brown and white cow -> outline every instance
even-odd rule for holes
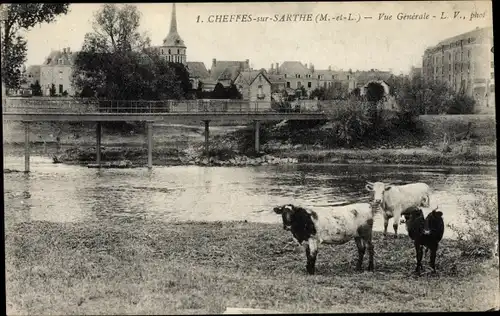
[[[315,265],[319,244],[343,244],[353,239],[355,240],[358,250],[358,259],[356,269],[361,271],[365,250],[368,248],[369,259],[368,270],[373,271],[374,265],[373,261],[374,251],[372,240],[373,218],[374,216],[373,209],[369,203],[354,203],[352,204],[337,206],[327,209],[315,211],[290,204],[287,204],[274,208],[274,212],[282,216],[283,228],[291,232],[295,240],[300,244],[304,244],[307,258],[307,271],[310,275],[315,273]]]

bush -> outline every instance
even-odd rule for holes
[[[371,128],[371,120],[369,115],[369,111],[370,104],[365,101],[361,101],[354,97],[353,97],[344,102],[337,103],[337,104],[334,108],[330,107],[325,107],[325,112],[329,120],[333,121],[334,126],[332,131],[333,133],[333,137],[338,145],[351,145],[363,139],[365,135]]]
[[[472,202],[466,202],[465,207],[466,227],[459,227],[452,224],[448,224],[449,229],[456,233],[458,241],[458,246],[461,251],[463,256],[482,257],[491,257],[493,253],[495,242],[498,241],[498,199],[496,194],[486,193],[478,191],[476,193],[477,198]]]

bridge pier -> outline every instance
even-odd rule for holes
[[[97,122],[96,129],[96,163],[98,166],[99,169],[101,166],[101,126],[101,122]]]
[[[147,139],[148,157],[148,169],[152,169],[152,149],[153,145],[152,138],[153,123],[151,122],[147,122]]]
[[[29,136],[30,130],[29,126],[29,122],[24,122],[25,132],[25,172],[28,173],[30,172],[30,146],[29,142],[30,142]]]
[[[255,121],[255,152],[258,153],[260,152],[260,121]]]
[[[205,154],[209,159],[209,122],[211,121],[206,120],[204,121],[205,125]]]

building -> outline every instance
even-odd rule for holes
[[[492,47],[493,47],[493,27],[487,27],[485,28],[477,28],[471,31],[443,40],[436,45],[426,49],[423,56],[422,69],[424,80],[444,82],[455,91],[459,92],[462,91],[476,100],[476,112],[483,112],[494,111],[494,63]]]
[[[254,101],[271,102],[271,82],[266,75],[265,70],[244,70],[239,73],[234,81],[234,83],[242,95],[242,100]]]
[[[353,73],[351,72],[355,78],[356,83],[356,87],[361,89],[364,86],[368,83],[372,81],[387,81],[393,74],[389,71],[383,71],[376,69],[370,69],[372,70],[364,71],[357,71]]]
[[[333,71],[330,66],[327,70],[316,70],[312,64],[307,65],[297,61],[285,61],[280,65],[279,63],[271,64],[271,68],[268,71],[268,75],[269,79],[272,84],[272,91],[276,92],[285,90],[289,94],[303,87],[307,92],[309,94],[315,89],[320,87],[327,88],[335,86],[344,86],[349,92],[355,88],[355,77],[350,73],[342,71]]]
[[[176,12],[175,3],[173,3],[172,8],[170,28],[169,32],[167,36],[163,41],[163,45],[154,47],[157,52],[169,62],[173,62],[186,64],[187,60],[186,58],[187,52],[187,48],[179,34],[177,29]]]
[[[202,62],[187,62],[186,64],[188,72],[189,72],[190,81],[192,85],[192,89],[198,89],[201,83],[202,84],[201,80],[204,78],[208,78],[209,77],[209,73],[205,66],[206,65]]]
[[[75,91],[72,84],[72,71],[76,55],[76,53],[71,52],[70,48],[63,48],[63,51],[54,50],[49,54],[42,65],[33,65],[28,67],[25,76],[26,80],[26,84],[28,87],[38,81],[41,87],[43,96],[50,96],[50,90],[53,84],[56,90],[56,95],[74,95]]]

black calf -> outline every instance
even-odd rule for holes
[[[434,273],[436,273],[435,262],[438,245],[442,238],[444,233],[444,222],[442,216],[444,214],[436,209],[429,213],[425,219],[422,210],[418,208],[413,208],[407,210],[402,214],[405,218],[409,237],[414,241],[417,263],[416,272],[420,273],[422,265],[423,247],[426,246],[426,254],[429,249],[431,252],[430,261],[430,265]]]

